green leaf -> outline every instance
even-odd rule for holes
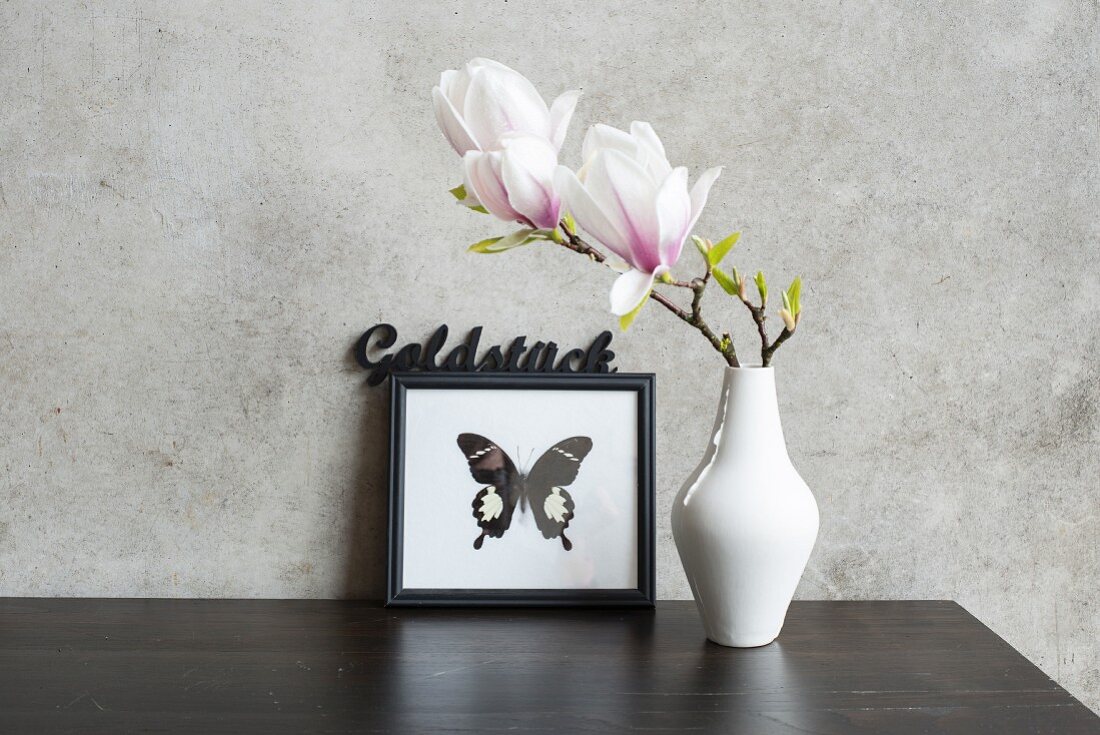
[[[522,229],[504,237],[490,238],[476,243],[468,248],[469,252],[492,254],[504,252],[543,238],[539,237],[531,237],[535,230],[529,229]]]
[[[461,204],[474,211],[485,214],[489,214],[488,210],[483,206],[470,199],[463,184],[449,190],[449,191],[458,201]]]
[[[739,239],[741,232],[735,232],[717,243],[711,248],[707,254],[708,260],[712,266],[718,265],[733,248]]]
[[[483,253],[495,252],[489,249],[492,246],[503,239],[503,237],[495,237],[480,241],[468,247],[468,252]]]
[[[638,314],[647,302],[653,290],[650,290],[634,309],[627,314],[620,317],[619,321],[620,329],[625,332],[631,325]]]
[[[569,232],[575,233],[577,231],[577,227],[576,222],[571,213],[566,212],[562,218]]]
[[[785,294],[785,304],[793,316],[797,317],[801,310],[800,302],[801,282],[801,277],[796,277]]]
[[[714,267],[712,271],[715,279],[725,292],[731,295],[737,295],[739,290],[738,286],[734,278],[733,278],[718,267]]]
[[[755,280],[761,299],[763,305],[766,303],[768,290],[763,272],[758,270]]]

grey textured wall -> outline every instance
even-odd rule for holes
[[[698,228],[705,234],[745,233],[734,262],[782,280],[804,275],[806,315],[798,334],[778,355],[781,402],[792,456],[820,500],[823,528],[799,595],[820,598],[955,598],[1094,708],[1100,707],[1100,291],[1096,2],[708,2],[513,2],[243,3],[1,3],[0,20],[0,595],[377,596],[383,579],[386,401],[348,358],[360,330],[384,318],[419,340],[444,319],[456,328],[485,323],[487,339],[523,333],[573,344],[613,324],[605,308],[610,275],[569,253],[544,246],[503,256],[467,256],[466,244],[506,229],[453,205],[445,189],[459,182],[457,160],[436,131],[428,94],[440,71],[475,55],[490,55],[525,71],[547,97],[577,85],[585,90],[565,151],[575,164],[582,130],[593,122],[652,121],[677,164],[727,166]],[[667,314],[651,306],[630,332],[615,339],[621,369],[657,372],[659,384],[659,591],[666,598],[688,597],[666,520],[670,499],[701,453],[721,375],[718,357]],[[747,315],[713,293],[706,308],[732,326],[743,353],[753,342]]]

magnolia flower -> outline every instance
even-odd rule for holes
[[[475,58],[459,70],[442,71],[439,85],[433,89],[433,103],[438,124],[450,144],[460,156],[472,150],[485,151],[501,150],[507,133],[525,133],[544,139],[553,145],[555,153],[560,149],[579,96],[579,91],[568,91],[560,95],[549,108],[529,80],[509,67],[489,59]]]
[[[603,125],[593,126],[586,135],[583,150],[586,161],[577,175],[562,165],[555,168],[554,185],[578,224],[631,267],[616,279],[610,294],[611,312],[620,316],[628,314],[638,307],[650,294],[655,279],[668,272],[678,259],[684,243],[706,203],[710,189],[722,168],[711,168],[703,173],[689,193],[687,168],[670,166],[661,142],[651,126],[644,122],[633,122],[629,133]]]
[[[465,187],[468,197],[474,198],[492,214],[502,220],[520,222],[534,228],[552,230],[557,227],[561,213],[561,201],[553,186],[553,178],[557,160],[557,152],[552,144],[544,139],[530,134],[508,133],[500,139],[501,150],[487,151],[469,151],[464,155]]]

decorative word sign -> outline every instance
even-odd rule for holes
[[[387,322],[370,327],[359,339],[355,348],[356,361],[369,372],[368,385],[379,385],[391,372],[416,370],[457,372],[600,373],[617,372],[609,366],[616,354],[608,348],[612,340],[612,333],[606,330],[598,335],[588,349],[573,348],[560,354],[557,343],[537,341],[528,348],[525,335],[514,338],[507,350],[500,346],[492,346],[478,359],[477,353],[483,328],[479,326],[472,329],[464,342],[456,346],[444,357],[438,360],[449,332],[447,325],[441,325],[423,346],[416,343],[407,344],[392,354],[384,354],[372,360],[369,353],[392,348],[397,339],[397,329]]]

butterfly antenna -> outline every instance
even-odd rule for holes
[[[532,448],[529,453],[527,461],[527,463],[528,469],[531,465],[531,459],[533,455],[534,449]]]

